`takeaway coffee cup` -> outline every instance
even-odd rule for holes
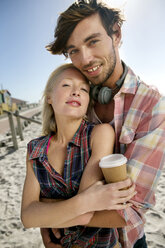
[[[127,159],[124,155],[120,154],[113,154],[106,156],[101,159],[99,163],[99,167],[101,168],[105,179],[107,183],[112,183],[124,180],[127,178],[127,172],[126,167]]]

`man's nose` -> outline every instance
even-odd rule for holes
[[[81,65],[86,66],[84,65],[89,65],[93,59],[93,55],[92,54],[91,49],[87,48],[88,47],[83,47],[80,53],[79,62],[80,60]]]

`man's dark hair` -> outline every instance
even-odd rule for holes
[[[98,4],[97,0],[79,0],[72,4],[67,10],[60,14],[60,15],[57,21],[57,24],[54,35],[55,40],[53,42],[46,46],[47,50],[51,52],[53,54],[62,54],[62,53],[67,57],[68,55],[66,51],[66,44],[77,24],[85,18],[98,13],[102,22],[104,28],[109,36],[111,36],[116,32],[112,30],[115,23],[116,23],[120,26],[121,26],[124,20],[119,9],[110,8],[104,4],[100,2]]]

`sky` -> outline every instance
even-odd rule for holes
[[[70,61],[65,59],[63,55],[51,55],[45,48],[46,45],[53,41],[56,22],[59,15],[62,12],[72,4],[74,0],[0,0],[0,89],[6,89],[11,93],[12,97],[27,101],[29,103],[37,102],[41,99],[44,88],[50,73],[59,65]],[[165,95],[165,4],[165,0],[105,0],[104,2],[113,7],[121,8],[125,16],[125,21],[122,28],[122,45],[120,49],[120,57],[127,65],[131,67],[134,71],[145,83],[156,86],[161,93]]]

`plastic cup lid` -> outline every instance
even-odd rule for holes
[[[123,164],[126,164],[127,163],[127,159],[124,155],[120,154],[113,154],[106,156],[101,159],[99,163],[99,167],[104,168],[110,168],[120,166]]]

